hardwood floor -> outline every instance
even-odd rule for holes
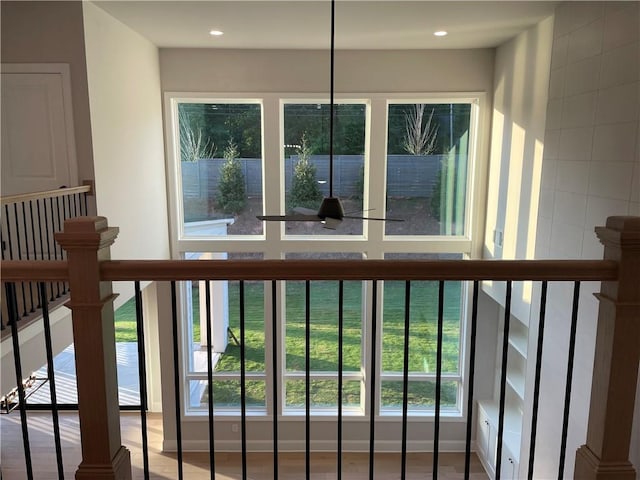
[[[29,412],[29,432],[35,479],[57,479],[56,461],[50,414],[42,412]],[[19,412],[0,416],[2,480],[19,480],[26,479]],[[177,466],[175,454],[161,453],[162,423],[159,414],[151,414],[148,419],[150,478],[156,480],[169,480],[177,478]],[[62,412],[60,422],[65,479],[73,479],[75,470],[80,460],[79,428],[77,415],[72,412]],[[123,413],[121,422],[123,442],[131,451],[134,479],[143,479],[139,413]],[[364,453],[344,453],[343,458],[342,478],[346,480],[368,480],[369,457]],[[299,453],[280,453],[278,459],[280,480],[302,480],[305,474],[305,456]],[[241,478],[241,458],[239,453],[217,453],[215,457],[216,467],[216,480],[235,480]],[[273,458],[271,453],[248,453],[248,478],[254,480],[273,480]],[[188,480],[210,479],[208,453],[184,453],[184,478]],[[375,480],[396,480],[400,478],[400,454],[380,453],[375,456]],[[329,453],[314,453],[311,457],[311,479],[316,480],[336,479],[336,455]],[[454,453],[441,453],[439,459],[439,479],[448,480],[464,478],[464,454]],[[407,479],[432,479],[432,454],[409,454],[407,461]],[[471,480],[488,478],[474,453],[471,462]]]

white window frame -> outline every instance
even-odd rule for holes
[[[384,191],[386,187],[387,114],[389,105],[395,103],[468,103],[472,105],[470,127],[469,160],[467,174],[464,235],[447,237],[422,235],[410,236],[385,235],[383,222],[364,222],[362,236],[346,236],[332,235],[325,238],[306,236],[284,235],[284,224],[266,221],[262,235],[207,238],[186,238],[183,233],[182,203],[177,108],[178,103],[261,103],[264,213],[281,213],[284,208],[284,170],[283,111],[285,102],[302,102],[327,103],[326,94],[264,93],[211,93],[165,92],[165,116],[170,227],[172,258],[181,258],[185,252],[260,252],[265,259],[278,259],[289,253],[310,251],[360,253],[370,259],[382,259],[386,253],[455,253],[470,257],[479,252],[482,239],[481,232],[473,232],[473,226],[482,224],[484,205],[479,205],[479,194],[482,190],[485,159],[479,159],[480,120],[484,115],[486,95],[480,92],[448,93],[347,93],[336,95],[336,103],[367,103],[365,142],[365,174],[363,208],[385,212],[385,195],[369,195],[373,191]],[[265,282],[265,373],[248,372],[247,379],[265,379],[266,407],[262,413],[271,415],[275,412],[296,415],[295,411],[284,411],[284,342],[280,342],[281,346],[278,380],[280,405],[271,405],[272,383],[267,372],[272,370],[271,331],[271,309],[270,282]],[[450,417],[457,418],[464,414],[466,390],[464,384],[467,351],[466,318],[468,295],[464,292],[461,313],[458,408]],[[387,414],[380,410],[381,360],[381,335],[377,335],[376,351],[377,417],[383,417]],[[366,288],[365,301],[368,307],[364,310],[363,331],[370,331],[371,288]],[[369,378],[371,344],[362,350],[365,378]],[[206,379],[206,375],[185,371],[185,404],[189,380]],[[360,414],[370,416],[369,393],[363,395],[364,404]],[[275,320],[280,332],[284,332],[281,311]],[[186,415],[202,415],[207,412],[187,410]],[[380,318],[382,305],[378,304],[377,311]],[[281,299],[284,291],[279,284],[279,294]],[[331,413],[320,411],[313,413],[319,415]],[[181,336],[188,334],[185,325]],[[381,158],[385,161],[370,161]],[[224,413],[216,407],[217,413]]]

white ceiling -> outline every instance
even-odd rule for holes
[[[158,47],[305,49],[328,49],[330,44],[330,2],[311,0],[285,1],[262,0],[254,1],[237,0],[229,1],[180,1],[98,1],[94,2],[107,12],[141,34]],[[552,14],[557,2],[545,1],[456,1],[336,0],[336,49],[423,49],[446,48],[481,48],[498,46],[527,28]],[[208,33],[212,28],[224,31],[224,36],[212,37]],[[450,35],[440,38],[432,35],[435,30],[447,30]]]

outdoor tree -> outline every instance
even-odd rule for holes
[[[179,117],[180,141],[180,149],[181,161],[194,162],[203,158],[213,158],[216,152],[216,148],[214,142],[207,138],[205,141],[201,129],[193,125],[190,116],[183,110],[179,110]]]
[[[425,122],[424,118],[425,104],[417,104],[412,107],[411,112],[405,112],[405,133],[402,144],[403,148],[409,153],[413,155],[426,155],[432,153],[435,149],[435,144],[439,125],[433,125],[434,108],[433,108]]]
[[[316,175],[316,167],[310,161],[312,150],[309,144],[306,133],[303,133],[301,140],[300,147],[297,148],[298,160],[295,165],[293,174],[291,191],[289,198],[289,204],[294,207],[303,207],[313,209],[317,209],[322,199],[322,194],[319,187]]]
[[[245,179],[240,162],[237,158],[239,154],[237,146],[233,139],[229,139],[228,144],[224,150],[223,156],[224,162],[220,170],[217,199],[218,208],[225,213],[238,214],[245,208],[246,202]]]

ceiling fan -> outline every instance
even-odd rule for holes
[[[298,207],[294,208],[294,213],[289,215],[260,215],[256,217],[260,220],[267,221],[288,221],[319,222],[323,223],[324,228],[331,229],[335,229],[341,223],[343,219],[354,219],[384,221],[403,221],[402,219],[390,218],[380,218],[357,216],[349,214],[345,214],[342,203],[338,197],[334,197],[333,192],[333,148],[334,126],[334,72],[335,40],[335,0],[331,0],[331,37],[330,60],[330,98],[329,113],[330,117],[329,122],[329,196],[323,198],[322,202],[317,212],[311,209]]]

